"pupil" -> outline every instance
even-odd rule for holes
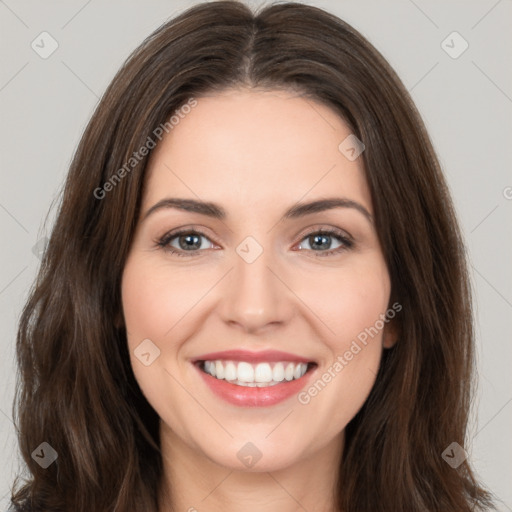
[[[329,248],[330,246],[330,244],[328,240],[330,237],[327,235],[314,235],[312,237],[314,241],[311,245],[314,249],[316,245],[317,245],[317,241],[321,241],[319,242],[320,246],[323,241],[328,246],[324,248]]]
[[[197,250],[199,248],[201,244],[199,236],[191,234],[187,234],[189,235],[182,235],[180,238],[180,247],[186,250],[192,249],[196,248]],[[191,243],[193,244],[189,244],[189,242],[194,239],[196,240]],[[182,240],[183,240],[187,241],[183,244],[182,245]]]

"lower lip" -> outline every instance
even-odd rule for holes
[[[315,369],[313,368],[309,369],[301,378],[290,381],[284,381],[279,384],[265,387],[257,387],[239,386],[213,377],[202,370],[198,365],[194,365],[204,381],[209,387],[215,395],[232,404],[243,407],[264,407],[271,406],[284,401],[294,395],[297,395],[306,385]]]

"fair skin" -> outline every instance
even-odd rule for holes
[[[198,103],[155,148],[148,169],[140,217],[122,278],[122,301],[132,367],[141,390],[160,417],[161,446],[164,466],[160,512],[178,511],[271,512],[313,511],[333,512],[337,470],[343,449],[344,429],[363,404],[374,384],[383,350],[397,341],[389,321],[308,403],[300,402],[297,394],[270,406],[248,407],[231,404],[211,391],[192,361],[202,354],[233,349],[286,351],[315,362],[305,391],[318,380],[349,347],[364,329],[374,325],[390,306],[390,280],[373,221],[355,207],[341,207],[280,220],[286,210],[299,203],[334,197],[352,200],[373,216],[371,197],[360,158],[350,161],[337,147],[352,131],[332,109],[291,92],[236,89],[197,98]],[[168,197],[215,202],[227,212],[223,219],[172,208],[159,208],[144,218],[151,206]],[[179,257],[155,242],[167,233],[182,226],[199,235],[199,248],[187,251],[185,236],[172,238],[167,246],[186,255]],[[251,264],[239,255],[236,248],[250,235],[264,251]],[[142,364],[133,351],[148,338],[161,353],[149,366]],[[254,466],[245,466],[236,454],[250,441],[262,455]],[[336,229],[354,243],[349,247],[335,234],[315,243],[313,234],[324,229]],[[325,257],[320,254],[331,250],[336,252]]]

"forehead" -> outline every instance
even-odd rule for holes
[[[197,105],[184,114],[154,150],[148,167],[145,203],[154,202],[169,194],[191,197],[195,196],[222,203],[237,204],[241,207],[258,204],[292,203],[304,199],[322,196],[343,195],[363,203],[371,211],[371,201],[361,158],[351,161],[339,150],[340,143],[352,134],[350,128],[335,111],[318,102],[291,92],[231,89],[223,92],[196,98]]]

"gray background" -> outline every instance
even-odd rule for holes
[[[388,2],[323,0],[307,2],[333,12],[356,27],[384,54],[410,91],[424,119],[448,179],[468,245],[474,290],[477,333],[479,388],[466,449],[479,476],[503,501],[500,509],[512,512],[512,438],[512,376],[509,368],[512,361],[512,251],[511,222],[512,212],[511,133],[512,93],[511,38],[512,0],[451,1],[397,0]],[[55,210],[44,220],[62,185],[73,152],[98,99],[129,52],[163,22],[197,1],[70,0],[55,2],[0,0],[1,47],[0,98],[2,121],[0,138],[1,152],[0,221],[2,244],[0,267],[0,320],[2,357],[0,367],[0,510],[6,509],[9,488],[19,464],[14,427],[11,420],[16,373],[14,358],[16,324],[40,260],[31,249],[50,229]],[[53,54],[44,60],[30,46],[43,30],[49,32],[59,45]],[[441,43],[455,30],[469,43],[469,48],[456,59],[447,54]],[[443,45],[458,53],[463,42],[452,37]]]

